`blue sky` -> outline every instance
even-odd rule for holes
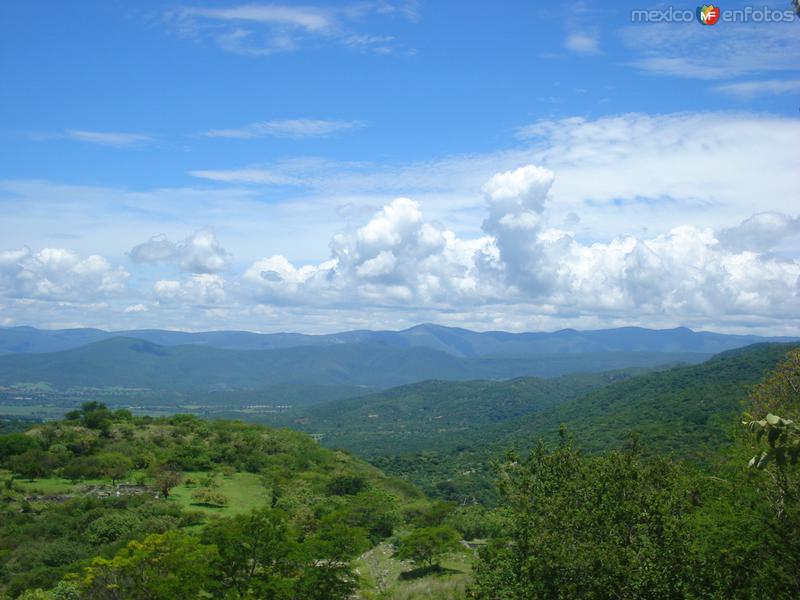
[[[484,329],[550,329],[631,324],[799,334],[800,182],[800,22],[785,17],[790,2],[724,4],[723,10],[783,11],[786,22],[632,23],[631,10],[695,10],[695,4],[406,2],[371,1],[350,3],[18,2],[0,6],[0,142],[3,158],[0,167],[0,325],[328,331],[353,327],[404,327],[424,320]]]

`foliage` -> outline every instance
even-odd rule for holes
[[[178,597],[197,598],[203,592],[211,590],[215,586],[211,567],[218,555],[215,547],[202,544],[195,538],[178,532],[169,532],[164,534],[153,534],[140,541],[133,541],[111,559],[95,558],[79,580],[81,593],[85,597],[101,600],[115,600],[122,598],[133,600],[171,600]]]
[[[219,544],[217,552],[249,547],[254,532],[266,530],[266,525],[247,520],[252,511],[270,508],[278,513],[291,550],[287,565],[292,592],[320,590],[353,590],[357,580],[351,569],[351,559],[375,542],[390,536],[402,520],[400,507],[409,502],[426,503],[420,493],[409,484],[392,479],[346,453],[326,450],[304,434],[238,422],[208,421],[184,414],[166,418],[137,417],[88,403],[65,420],[34,424],[25,434],[15,435],[5,447],[15,449],[4,465],[13,467],[16,472],[3,471],[0,480],[0,593],[13,597],[26,589],[50,589],[69,573],[81,573],[89,565],[110,582],[130,582],[128,570],[149,564],[146,559],[125,567],[136,553],[122,552],[132,542],[142,543],[147,534],[200,533],[218,523],[211,515],[228,515],[245,521],[222,520],[221,528],[239,532],[226,548]],[[139,486],[114,486],[123,474],[138,482]],[[215,558],[211,570],[217,580],[225,578],[215,570],[221,563]],[[114,565],[92,562],[96,558],[118,561]],[[181,485],[186,475],[198,484]],[[19,479],[22,474],[36,477],[30,481]],[[199,465],[208,467],[199,471],[188,470]],[[95,421],[85,415],[104,415]]]
[[[229,498],[221,492],[212,488],[206,487],[194,489],[191,495],[193,500],[198,503],[210,506],[223,507],[229,503]]]
[[[415,529],[400,541],[397,557],[401,559],[407,559],[422,567],[434,567],[443,556],[457,549],[460,538],[457,531],[446,525],[419,528]]]

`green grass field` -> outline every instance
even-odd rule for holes
[[[228,499],[228,504],[223,507],[216,507],[199,504],[192,499],[191,494],[199,485],[187,485],[187,482],[192,481],[199,482],[209,474],[205,472],[191,472],[186,474],[184,483],[174,488],[170,495],[171,500],[179,503],[189,510],[200,510],[214,515],[229,516],[245,513],[257,508],[265,506],[269,498],[259,475],[250,473],[237,473],[230,475],[217,477],[218,486],[215,490],[225,495]]]

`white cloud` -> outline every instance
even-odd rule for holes
[[[735,227],[723,229],[719,233],[718,238],[723,245],[734,250],[749,250],[757,252],[762,252],[772,249],[786,239],[800,237],[800,217],[792,217],[785,214],[773,212],[766,212],[753,215]]]
[[[153,140],[152,136],[138,133],[110,132],[106,132],[82,130],[75,130],[69,129],[64,132],[64,137],[71,140],[91,143],[101,145],[119,147],[124,147],[131,146]]]
[[[249,182],[251,187],[206,187],[132,191],[30,182],[1,182],[7,248],[16,248],[57,230],[74,233],[74,252],[111,256],[170,226],[139,259],[181,261],[172,249],[185,233],[216,223],[223,228],[214,231],[246,267],[230,266],[224,281],[186,279],[139,267],[131,281],[142,293],[89,318],[131,324],[145,317],[147,326],[221,327],[219,310],[226,310],[225,328],[328,330],[362,326],[402,326],[425,320],[482,328],[530,329],[624,325],[673,326],[678,324],[724,330],[799,333],[796,288],[800,240],[794,232],[797,220],[800,119],[739,112],[712,112],[657,115],[629,114],[593,119],[542,120],[521,128],[516,147],[492,153],[446,157],[426,162],[384,164],[348,163],[306,158],[253,166],[245,179],[237,172],[215,171],[215,178],[224,183]],[[40,306],[11,303],[5,311],[17,322],[39,322],[49,313]],[[256,180],[263,170],[282,180],[280,191]],[[77,322],[80,316],[65,308],[48,322]],[[123,313],[126,305],[148,305],[147,314]],[[176,282],[151,291],[157,277]]]
[[[620,31],[623,42],[638,56],[629,63],[634,67],[653,74],[708,80],[720,80],[752,74],[762,75],[776,71],[798,71],[796,58],[800,52],[800,38],[797,34],[797,23],[793,22],[767,23],[725,23],[717,27],[698,27],[696,23],[660,24],[634,24]]]
[[[313,137],[324,137],[337,132],[363,127],[364,123],[360,121],[352,121],[309,119],[290,119],[288,120],[279,120],[255,122],[242,128],[234,129],[224,129],[210,130],[204,134],[209,137],[215,137],[245,139],[251,139],[265,137],[292,138],[297,139]]]
[[[212,306],[224,303],[227,298],[227,285],[225,280],[219,275],[205,273],[192,275],[183,281],[171,280],[158,280],[153,287],[153,296],[158,303],[167,304],[178,303],[190,305]]]
[[[134,262],[152,264],[162,262],[176,261],[184,271],[195,273],[215,273],[226,269],[229,262],[230,255],[220,244],[213,233],[207,230],[201,230],[191,235],[181,242],[175,243],[171,242],[163,235],[156,236],[147,241],[136,246],[130,250],[129,255]]]
[[[147,312],[147,306],[141,303],[136,304],[127,306],[124,310],[125,313],[138,313]]]
[[[744,81],[724,84],[716,86],[713,89],[718,92],[733,96],[743,100],[748,100],[760,95],[774,95],[800,92],[800,79],[772,79],[769,80]]]
[[[126,290],[126,281],[129,275],[123,267],[114,268],[105,257],[94,255],[82,258],[72,251],[61,248],[45,248],[35,253],[27,248],[22,249],[0,252],[0,295],[14,298],[50,300],[73,300],[83,302],[89,302],[102,297],[119,295]]]
[[[140,133],[97,131],[70,129],[66,129],[61,132],[33,132],[27,136],[34,141],[43,141],[63,139],[119,148],[136,146],[155,140],[152,135]]]
[[[329,305],[357,307],[386,306],[426,306],[448,311],[481,304],[527,306],[526,310],[555,316],[600,315],[608,319],[634,314],[639,322],[669,316],[679,322],[724,318],[733,315],[792,320],[800,313],[800,261],[759,253],[744,239],[744,248],[733,248],[719,238],[740,239],[733,231],[716,234],[713,230],[684,225],[650,237],[621,236],[606,243],[583,244],[569,232],[542,226],[550,197],[554,174],[537,166],[529,166],[495,175],[484,187],[489,213],[484,223],[485,237],[461,241],[449,230],[424,220],[418,203],[402,198],[394,200],[354,233],[336,235],[331,243],[331,259],[321,264],[296,267],[280,255],[256,261],[246,272],[242,281],[259,302],[274,305],[286,304]],[[763,230],[764,216],[757,216],[741,225],[742,231]]]
[[[187,15],[192,15],[226,21],[241,21],[297,27],[310,31],[322,31],[332,28],[334,23],[332,14],[324,9],[316,7],[296,7],[281,5],[251,4],[227,8],[185,8],[182,12]]]
[[[418,15],[412,6],[382,1],[356,3],[348,5],[332,6],[262,4],[250,4],[220,8],[182,7],[168,12],[167,20],[181,37],[198,40],[210,39],[225,51],[255,56],[266,56],[282,52],[294,51],[314,43],[329,43],[381,53],[391,53],[399,47],[392,36],[359,32],[366,21],[399,15],[410,21],[417,21]]]
[[[599,52],[599,43],[597,38],[594,34],[585,33],[572,33],[567,36],[564,42],[564,45],[568,50],[582,54],[594,54]]]

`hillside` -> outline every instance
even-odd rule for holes
[[[465,380],[472,379],[506,379],[523,376],[552,377],[574,372],[597,372],[629,367],[645,367],[680,362],[695,363],[704,359],[706,355],[691,353],[651,353],[631,352],[535,355],[522,357],[463,358],[427,348],[400,348],[379,344],[344,344],[335,346],[295,347],[273,350],[230,350],[194,345],[164,346],[136,339],[117,337],[62,352],[34,354],[15,354],[0,356],[0,385],[28,382],[46,382],[57,387],[104,387],[115,386],[132,388],[197,390],[254,388],[272,384],[352,385],[383,388],[429,379]]]
[[[110,332],[94,329],[42,330],[30,327],[0,328],[0,353],[37,353],[62,351],[117,337],[136,338],[163,346],[194,345],[241,350],[262,350],[306,346],[336,346],[344,344],[380,344],[400,348],[427,348],[460,357],[564,353],[626,352],[687,352],[711,354],[755,343],[772,341],[779,342],[791,339],[698,332],[685,328],[658,330],[634,327],[587,331],[567,329],[554,332],[512,333],[498,331],[480,332],[431,324],[424,324],[400,331],[380,331],[360,330],[321,335],[290,333],[261,334],[243,331],[184,332],[149,329]]]
[[[293,411],[288,416],[294,426],[304,431],[324,434],[323,443],[331,447],[342,447],[364,456],[440,450],[444,451],[471,446],[476,439],[481,439],[486,428],[498,426],[526,415],[547,410],[560,403],[616,381],[631,377],[636,371],[616,371],[604,373],[568,375],[550,379],[520,378],[502,382],[490,381],[452,382],[437,380],[397,387],[383,392],[323,404]]]
[[[82,573],[87,567],[99,565],[93,557],[112,557],[133,540],[158,539],[165,542],[174,539],[217,544],[219,552],[252,541],[253,531],[247,523],[272,527],[270,536],[285,536],[275,560],[307,562],[305,569],[318,567],[315,561],[326,557],[337,558],[341,571],[326,574],[347,585],[355,579],[347,564],[360,553],[391,535],[395,527],[409,527],[403,516],[404,509],[413,507],[412,515],[425,511],[430,504],[419,491],[406,482],[388,477],[374,467],[350,455],[322,448],[306,434],[231,421],[207,421],[184,414],[165,419],[135,418],[125,411],[113,412],[98,404],[88,404],[65,420],[33,425],[26,434],[0,435],[0,480],[3,484],[0,499],[0,597],[14,597],[26,590],[52,587],[67,573]],[[222,577],[232,577],[228,570],[218,574],[216,585],[223,587]],[[178,563],[170,563],[170,576],[178,577]],[[103,598],[88,588],[82,598]],[[321,542],[332,539],[339,540],[336,550]],[[311,544],[305,552],[310,555],[303,559],[302,544]]]
[[[346,448],[369,458],[386,471],[408,477],[430,493],[458,501],[473,495],[491,500],[493,492],[484,485],[490,474],[489,459],[511,447],[529,448],[539,439],[554,440],[562,423],[574,437],[576,446],[595,452],[623,446],[632,431],[639,432],[646,452],[706,461],[728,440],[729,427],[750,387],[785,357],[792,344],[760,344],[719,354],[705,363],[632,376],[626,373],[566,377],[548,380],[526,379],[504,382],[427,382],[310,408],[293,425],[301,430],[324,434],[323,445]]]
[[[554,406],[550,410],[526,416],[518,420],[512,429],[495,429],[494,434],[506,444],[510,442],[527,445],[540,436],[553,439],[562,423],[574,436],[578,446],[593,452],[622,447],[631,432],[638,432],[646,452],[704,461],[729,439],[730,423],[741,412],[750,387],[763,379],[765,374],[785,359],[787,352],[797,346],[792,344],[758,344],[745,348],[724,352],[699,365],[681,367],[643,375],[596,390],[576,399]]]

